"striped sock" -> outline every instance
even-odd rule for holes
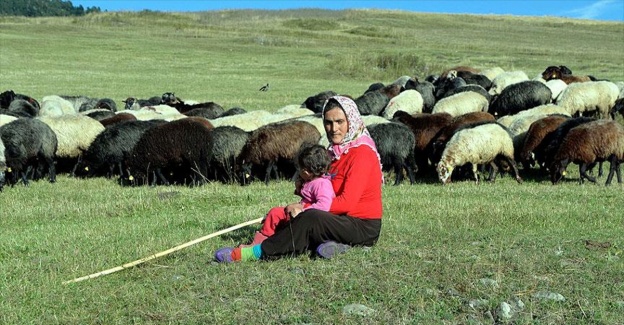
[[[233,250],[231,256],[233,261],[252,261],[259,260],[262,255],[262,250],[260,244],[249,247],[238,247]]]

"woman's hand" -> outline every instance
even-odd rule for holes
[[[292,203],[288,205],[287,205],[285,209],[286,213],[292,218],[294,218],[300,213],[303,211],[303,205],[299,203]]]

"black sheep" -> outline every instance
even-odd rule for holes
[[[133,121],[125,121],[118,123],[112,125],[97,135],[89,147],[79,159],[76,169],[76,175],[84,177],[101,176],[112,177],[113,174],[123,175],[123,162],[129,155],[138,141],[145,131],[155,126],[163,124],[167,122],[160,120],[143,121],[135,120]]]
[[[168,105],[177,109],[179,112],[188,116],[199,116],[204,117],[209,119],[213,119],[221,116],[224,112],[223,107],[213,102],[205,102],[194,104],[188,104],[178,97],[176,97],[174,93],[167,92],[169,93],[164,93],[161,97],[161,104]]]
[[[168,174],[174,182],[186,182],[190,177],[193,183],[198,182],[203,183],[208,172],[208,164],[211,159],[213,142],[211,129],[197,119],[187,118],[169,122],[149,129],[143,133],[126,161],[128,179],[137,184],[149,183],[153,185],[160,184],[169,184],[170,182],[163,174]]]
[[[411,79],[406,82],[404,89],[413,89],[419,92],[423,99],[423,106],[422,113],[431,113],[432,110],[436,102],[435,93],[435,87],[432,82],[426,81],[421,82],[415,79]]]
[[[264,172],[264,181],[267,185],[272,174],[279,179],[278,168],[284,174],[290,177],[294,175],[295,171],[294,159],[302,146],[316,144],[319,142],[321,135],[317,128],[309,122],[291,120],[291,121],[272,123],[261,127],[253,131],[250,135],[238,158],[237,165],[241,166],[242,177],[240,183],[245,184],[252,178],[261,177]]]
[[[0,109],[8,109],[12,101],[19,99],[26,100],[31,104],[39,111],[41,107],[38,101],[31,97],[27,95],[16,93],[12,90],[8,90],[0,93]]]
[[[544,169],[550,168],[554,160],[554,156],[563,140],[570,130],[575,127],[596,120],[595,118],[587,117],[578,117],[574,118],[571,118],[560,124],[554,131],[547,134],[539,145],[534,150],[535,159],[539,163],[541,168]]]
[[[235,171],[239,169],[236,165],[237,159],[246,143],[249,138],[249,133],[235,126],[220,126],[213,129],[213,156],[210,163],[211,175],[214,175],[214,179],[218,180],[225,183],[233,183],[238,181]]]
[[[234,107],[232,108],[231,108],[222,113],[219,117],[223,117],[235,115],[244,114],[248,112],[244,109],[239,107]]]
[[[54,161],[58,143],[56,135],[50,127],[38,119],[26,118],[20,118],[0,127],[0,136],[5,148],[5,156],[7,171],[10,176],[9,181],[14,185],[20,177],[24,185],[28,185],[28,175],[35,171],[40,172],[42,168],[48,167],[49,182],[55,182],[56,176]],[[38,179],[41,175],[36,174],[33,178]]]
[[[39,115],[39,109],[30,102],[26,100],[22,99],[15,99],[9,104],[8,111],[18,116],[31,118]]]
[[[550,103],[552,98],[552,92],[545,84],[539,81],[529,80],[513,84],[505,87],[502,91],[492,102],[489,108],[489,113],[490,113],[498,118],[507,115],[512,115],[524,110]]]
[[[385,123],[370,124],[367,128],[376,145],[384,171],[394,170],[395,176],[394,186],[401,184],[404,178],[403,172],[404,168],[412,185],[414,182],[414,168],[417,168],[414,155],[415,141],[414,133],[404,124],[395,122]]]
[[[326,100],[338,94],[333,91],[329,90],[328,91],[324,91],[317,94],[309,97],[303,102],[302,106],[316,113],[321,113]]]

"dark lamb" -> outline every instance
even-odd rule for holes
[[[127,179],[137,185],[150,183],[151,185],[177,183],[185,183],[189,180],[191,184],[204,182],[208,172],[208,164],[212,157],[213,140],[211,129],[197,119],[187,118],[169,122],[149,129],[143,133],[126,161],[128,174]],[[121,183],[126,183],[124,178]],[[170,178],[165,177],[166,173]]]
[[[417,168],[414,157],[415,139],[414,134],[406,125],[396,122],[384,123],[370,124],[367,128],[376,145],[384,171],[388,171],[393,170],[395,174],[395,180],[394,185],[400,185],[404,178],[403,170],[405,169],[411,184],[414,184],[414,168]]]
[[[499,95],[493,99],[488,112],[499,118],[503,116],[516,114],[521,111],[550,103],[552,94],[551,90],[542,82],[533,80],[529,80],[513,84],[505,87]]]
[[[0,127],[0,136],[5,148],[5,157],[7,169],[6,178],[12,185],[16,183],[20,177],[24,185],[28,185],[28,174],[34,173],[33,179],[37,179],[41,177],[46,166],[50,182],[55,182],[56,178],[55,166],[54,161],[58,143],[56,135],[52,129],[46,124],[39,120],[30,118],[20,118]]]

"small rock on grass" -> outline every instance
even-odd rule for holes
[[[558,293],[551,292],[545,291],[540,291],[533,294],[533,298],[537,298],[543,300],[562,301],[560,302],[565,301],[565,297],[562,295]]]
[[[497,311],[497,315],[502,319],[508,319],[512,318],[513,314],[512,307],[506,302],[501,302]]]
[[[343,314],[350,315],[352,314],[361,316],[368,317],[372,316],[375,312],[375,310],[364,305],[360,304],[348,304],[350,305],[346,305],[343,309]]]

